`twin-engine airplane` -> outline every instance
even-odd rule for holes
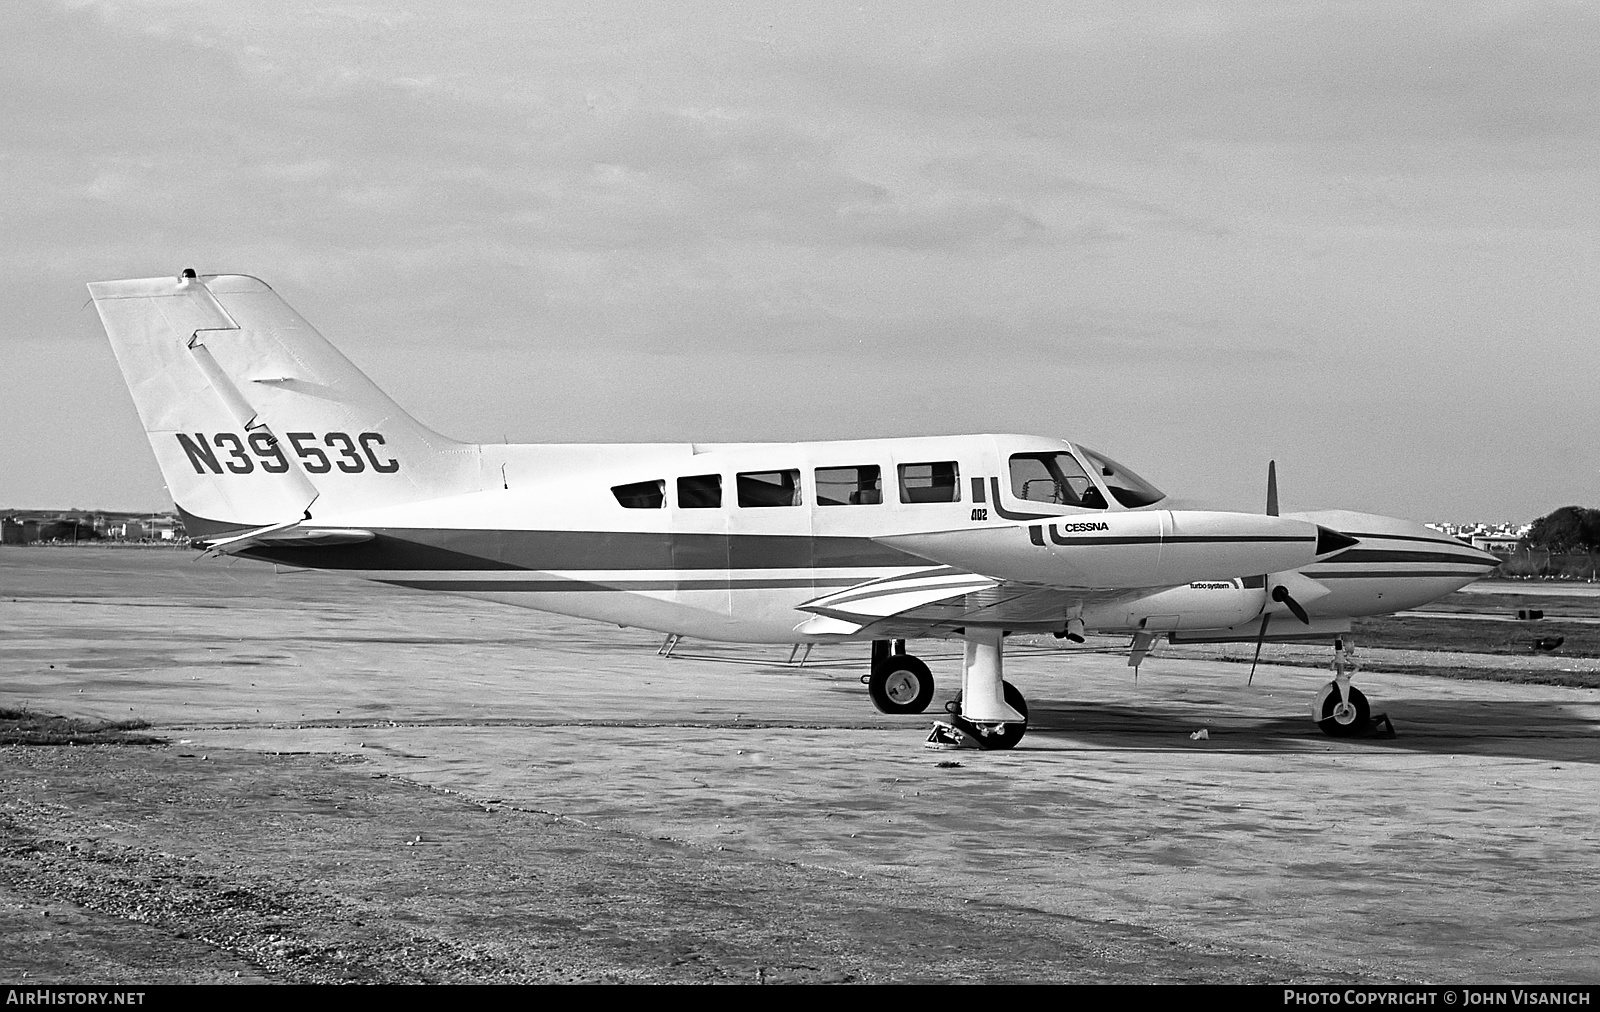
[[[769,444],[465,444],[440,436],[406,414],[262,282],[249,276],[182,276],[91,283],[89,287],[172,496],[191,536],[213,551],[310,569],[335,570],[402,587],[450,592],[680,636],[765,644],[872,640],[871,695],[882,710],[920,713],[934,692],[927,665],[902,651],[905,639],[955,636],[965,642],[961,695],[951,717],[955,730],[983,748],[1012,748],[1027,730],[1026,700],[1002,678],[1003,637],[1012,632],[1129,631],[1137,662],[1156,637],[1259,640],[1285,630],[1328,639],[1348,632],[1350,617],[1412,607],[1469,583],[1495,564],[1494,558],[1407,521],[1349,513],[1278,515],[1161,509],[1164,494],[1119,463],[1078,445],[1029,435],[984,435]],[[1333,734],[1364,724],[1365,703],[1344,676],[1324,688],[1314,715]]]

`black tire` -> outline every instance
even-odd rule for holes
[[[922,713],[926,710],[935,692],[933,676],[925,663],[912,655],[892,655],[882,663],[875,665],[867,680],[869,695],[874,705],[880,712],[897,715]]]
[[[1319,695],[1317,712],[1318,716],[1317,723],[1326,735],[1337,737],[1350,737],[1363,733],[1369,729],[1371,721],[1369,704],[1364,694],[1352,686],[1349,691],[1350,710],[1340,713],[1341,696],[1336,683],[1329,683]]]
[[[1008,750],[1016,747],[1027,732],[1028,722],[1005,724],[1001,732],[987,732],[981,729],[961,715],[961,697],[958,693],[953,705],[951,723],[978,741],[985,750]],[[1028,718],[1029,712],[1024,695],[1009,682],[1002,682],[1004,702]]]

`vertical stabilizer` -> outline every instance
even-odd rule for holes
[[[182,277],[90,283],[89,287],[175,503],[188,514],[228,527],[264,526],[300,519],[309,511],[317,517],[459,493],[477,488],[477,446],[448,440],[412,419],[261,281],[245,276]]]

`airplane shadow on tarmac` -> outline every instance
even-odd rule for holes
[[[1237,750],[1258,752],[1301,752],[1336,743],[1356,744],[1366,749],[1600,763],[1600,722],[1574,705],[1556,701],[1389,699],[1373,701],[1373,714],[1388,713],[1397,735],[1337,739],[1327,736],[1304,714],[1206,714],[1142,703],[1138,705],[1044,700],[1030,701],[1030,727],[1021,749],[1052,750],[1065,738],[1088,747],[1139,750]],[[1204,726],[1210,739],[1194,741],[1188,735]]]

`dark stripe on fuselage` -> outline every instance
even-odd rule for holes
[[[1085,546],[1159,544],[1163,545],[1180,544],[1278,543],[1291,543],[1314,542],[1316,538],[1300,536],[1163,536],[1156,535],[1140,536],[1071,537],[1056,534],[1052,525],[1051,540],[1058,545]]]
[[[381,579],[377,582],[414,589],[463,593],[500,593],[517,592],[552,593],[703,591],[795,589],[808,591],[853,586],[861,581],[845,578],[810,579],[806,578],[780,579],[693,579],[590,581],[561,579],[497,580],[435,580]]]
[[[1361,579],[1420,578],[1448,578],[1470,580],[1477,580],[1482,573],[1462,571],[1388,570],[1321,571],[1314,566],[1301,571],[1307,576],[1317,580]]]
[[[1384,540],[1407,541],[1425,544],[1463,548],[1471,548],[1468,544],[1450,536],[1426,537],[1414,535],[1382,533],[1367,533],[1351,531],[1342,531],[1346,535],[1364,540]]]
[[[1440,563],[1470,565],[1488,568],[1499,566],[1498,560],[1492,561],[1486,560],[1475,554],[1446,552],[1412,551],[1354,548],[1326,560],[1330,563]]]
[[[927,561],[862,538],[769,535],[671,534],[661,533],[411,529],[374,529],[375,537],[364,543],[316,548],[261,546],[239,554],[251,558],[304,568],[380,572],[388,570],[435,571],[490,570],[728,570],[848,567],[874,568],[926,566]]]

